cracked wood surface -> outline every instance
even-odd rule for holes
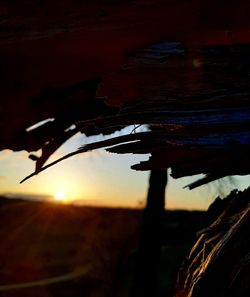
[[[143,170],[158,167],[165,168],[170,166],[175,177],[203,172],[209,175],[208,180],[233,173],[244,174],[248,171],[249,158],[246,152],[249,145],[249,93],[250,57],[249,53],[250,31],[250,22],[247,13],[250,5],[248,1],[183,1],[139,0],[120,3],[111,0],[79,1],[69,1],[65,0],[61,2],[20,0],[13,3],[2,1],[0,12],[0,52],[1,72],[0,149],[36,151],[42,147],[42,156],[31,155],[31,159],[36,160],[36,174],[42,169],[49,156],[53,154],[62,143],[79,131],[88,135],[102,133],[106,134],[131,124],[145,124],[160,127],[163,131],[160,135],[152,131],[147,141],[138,139],[137,143],[123,144],[116,139],[109,151],[120,153],[151,153],[157,150],[158,158],[155,154],[148,162],[136,165],[132,168]],[[215,160],[218,152],[218,158],[208,166],[205,156]],[[44,124],[32,129],[27,128],[48,119]],[[213,171],[221,166],[220,174],[214,175]],[[226,169],[229,162],[233,163],[233,169]],[[242,156],[241,160],[234,155]],[[177,162],[180,158],[184,163]],[[167,156],[170,152],[172,157]]]

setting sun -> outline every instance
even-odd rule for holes
[[[65,201],[66,199],[66,195],[65,191],[61,190],[58,190],[55,194],[55,200],[60,201]]]

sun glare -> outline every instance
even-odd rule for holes
[[[65,191],[61,190],[57,190],[59,191],[56,191],[55,196],[55,200],[58,201],[66,201],[66,195]]]

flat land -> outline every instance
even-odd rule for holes
[[[115,296],[124,297],[128,296],[129,288],[131,284],[134,260],[137,249],[142,211],[137,209],[121,209],[86,207],[79,207],[66,205],[18,200],[6,199],[2,197],[0,201],[0,215],[1,219],[0,232],[1,243],[0,248],[0,297],[68,297],[73,296],[98,297]],[[178,268],[195,240],[195,232],[202,228],[204,213],[200,212],[170,211],[165,214],[164,231],[162,235],[162,254],[159,284],[159,296],[171,296]]]

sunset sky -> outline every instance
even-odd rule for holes
[[[119,155],[107,153],[103,150],[94,151],[89,153],[79,155],[64,161],[50,168],[22,184],[18,184],[24,177],[33,172],[35,163],[28,158],[28,153],[24,151],[14,153],[9,150],[0,151],[0,194],[12,197],[25,197],[29,199],[46,200],[54,201],[57,192],[61,191],[65,193],[65,198],[67,202],[87,205],[97,205],[131,207],[136,207],[144,203],[147,192],[149,172],[137,172],[130,169],[130,166],[140,161],[148,158],[148,156],[140,155]],[[170,179],[168,185],[166,193],[167,198],[166,203],[167,208],[206,209],[218,194],[224,195],[234,188],[245,189],[250,183],[250,176],[243,177],[234,177],[231,179],[224,179],[224,182],[215,182],[201,187],[194,190],[183,189],[184,186],[194,179],[194,177],[189,177],[177,180]],[[76,149],[81,145],[85,144],[91,141],[98,141],[101,137],[95,137],[87,138],[79,133],[57,151],[52,160]],[[129,128],[124,132],[129,132]]]

